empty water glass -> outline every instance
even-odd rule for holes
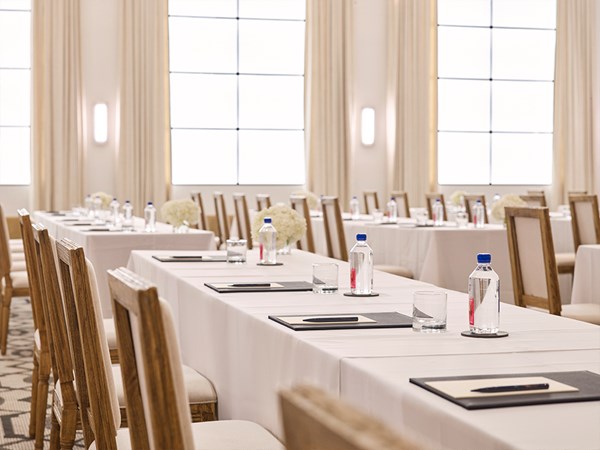
[[[317,264],[313,264],[313,293],[328,294],[337,292],[338,288],[338,265],[334,263],[321,263]]]
[[[412,326],[414,331],[425,332],[440,332],[446,330],[447,306],[447,294],[442,291],[418,291],[413,293],[413,319]]]
[[[246,262],[247,246],[247,241],[244,239],[229,239],[226,241],[227,257],[227,262],[240,264]]]

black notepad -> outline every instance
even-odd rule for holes
[[[600,374],[588,371],[572,371],[568,372],[554,372],[532,373],[485,375],[481,375],[446,377],[411,378],[410,382],[419,386],[456,404],[470,410],[531,405],[591,401],[600,400]],[[434,381],[469,380],[505,378],[532,377],[544,377],[579,389],[573,392],[557,392],[529,391],[526,396],[514,393],[502,393],[502,395],[477,398],[456,398],[431,386],[427,383]]]
[[[176,255],[164,256],[154,255],[151,257],[161,262],[226,262],[227,260],[226,255]]]
[[[303,291],[312,291],[312,283],[300,281],[256,282],[239,282],[231,281],[233,282],[213,283],[205,283],[206,286],[220,293],[247,292],[270,292]]]
[[[376,313],[362,313],[308,314],[282,315],[278,316],[273,315],[267,316],[272,320],[296,331],[323,330],[348,329],[393,328],[408,328],[412,327],[412,317],[396,312],[380,312]],[[346,322],[334,323],[330,322],[314,323],[309,322],[300,324],[287,322],[285,317],[297,317],[299,316],[306,316],[307,318],[332,316],[333,317],[358,316],[363,316],[374,321],[372,322]]]

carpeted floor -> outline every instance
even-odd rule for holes
[[[33,336],[33,325],[30,302],[26,299],[16,298],[12,302],[7,354],[0,357],[0,420],[1,424],[0,437],[0,449],[23,450],[29,450],[34,449],[34,442],[28,435],[30,414],[32,358]],[[50,407],[46,419],[46,431],[44,448],[49,448],[50,416]],[[84,448],[82,444],[74,448]],[[80,432],[78,437],[82,437]]]

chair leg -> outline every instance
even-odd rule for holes
[[[60,450],[60,438],[61,428],[59,423],[54,413],[52,413],[52,424],[50,438],[50,450]]]
[[[44,442],[45,424],[48,395],[49,383],[49,371],[44,369],[41,365],[39,376],[38,374],[37,397],[37,403],[35,409],[36,416],[35,449],[43,449]]]
[[[33,360],[32,381],[32,390],[30,412],[29,435],[31,438],[35,437],[36,429],[36,420],[38,415],[36,409],[37,407],[38,389],[37,390],[38,385],[39,363],[35,351],[35,343],[34,346]]]
[[[0,353],[5,356],[7,349],[7,340],[9,324],[10,312],[10,307],[12,299],[12,289],[6,287],[2,299],[2,310],[0,328]]]
[[[67,409],[63,410],[62,419],[60,434],[60,450],[72,450],[74,445],[77,423],[78,410],[76,409]]]

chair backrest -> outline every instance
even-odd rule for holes
[[[333,197],[324,196],[322,199],[322,207],[323,217],[327,247],[327,256],[345,261],[348,261],[348,253],[344,231],[343,222],[339,201],[337,197]]]
[[[270,196],[269,194],[256,194],[257,207],[257,211],[261,211],[272,206]]]
[[[392,191],[390,197],[396,201],[397,205],[398,217],[403,217],[410,218],[410,212],[408,196],[407,192],[399,191]]]
[[[597,195],[569,195],[569,202],[571,213],[574,245],[576,250],[579,245],[592,244],[600,244],[600,216]]]
[[[73,350],[74,367],[77,379],[77,390],[81,389],[79,380],[83,378],[89,397],[90,418],[97,449],[116,449],[116,432],[120,424],[120,413],[108,345],[105,334],[96,278],[92,264],[85,258],[84,249],[66,238],[55,243],[59,262],[59,270],[62,282],[65,308],[67,318],[67,325],[71,341],[79,341],[81,353]],[[83,366],[84,374],[78,373]]]
[[[546,207],[547,205],[545,195],[542,190],[542,193],[537,193],[524,195],[520,195],[520,198],[527,203],[527,206],[532,207]]]
[[[124,268],[109,271],[109,281],[119,348],[126,397],[127,416],[133,418],[128,424],[131,431],[131,447],[137,449],[194,449],[191,427],[191,419],[182,371],[180,352],[174,323],[169,305],[158,297],[156,288],[137,275]],[[143,432],[146,436],[148,444],[136,441]]]
[[[1,205],[0,206],[0,280],[3,278],[10,279],[10,275],[12,263],[10,245],[10,239],[9,237],[7,221],[5,216]]]
[[[447,214],[444,196],[442,193],[425,193],[426,200],[426,204],[428,213],[429,214],[429,218],[433,218],[432,209],[432,205],[439,199],[443,207],[443,217],[444,221],[447,221]]]
[[[191,193],[191,199],[195,202],[199,209],[198,228],[202,230],[208,230],[208,228],[205,211],[204,209],[202,196],[201,192],[195,192]]]
[[[279,392],[280,407],[285,437],[285,445],[287,450],[303,450],[308,449],[331,450],[415,450],[421,447],[406,439],[399,436],[375,419],[353,408],[349,405],[313,386],[299,386]]]
[[[312,225],[307,198],[304,196],[291,195],[290,198],[290,202],[291,208],[297,211],[300,216],[305,218],[307,227],[304,235],[296,244],[298,249],[308,251],[314,253],[315,251],[314,238],[312,230]]]
[[[249,249],[253,248],[252,240],[251,225],[249,216],[249,212],[246,195],[242,193],[234,193],[233,198],[238,230],[238,237],[247,241],[247,245]]]
[[[215,216],[216,214],[218,234],[221,243],[224,243],[230,237],[229,224],[229,220],[227,214],[224,196],[222,192],[214,192]]]
[[[548,208],[530,207],[505,207],[505,214],[507,225],[508,238],[515,304],[524,307],[531,306],[548,310],[551,314],[560,315],[561,311],[561,305],[558,281],[558,274],[550,224]]]
[[[365,207],[365,214],[372,214],[374,210],[380,210],[379,203],[378,195],[376,191],[363,191],[363,195]]]
[[[464,197],[466,211],[468,218],[468,222],[473,222],[472,217],[474,204],[475,205],[479,199],[484,209],[484,223],[489,223],[488,219],[488,215],[486,203],[485,196],[484,194],[465,194]]]

